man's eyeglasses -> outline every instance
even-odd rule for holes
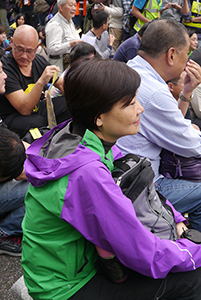
[[[27,53],[27,55],[31,55],[30,56],[35,54],[37,50],[38,47],[36,47],[36,48],[32,50],[32,49],[25,50],[22,48],[17,47],[14,43],[14,50],[20,54]]]
[[[184,84],[184,81],[169,81],[172,82],[174,84]]]

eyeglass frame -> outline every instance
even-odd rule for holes
[[[16,50],[20,53],[22,54],[25,53],[28,55],[34,55],[36,53],[38,46],[33,50],[29,49],[28,50],[20,49],[16,46],[14,42],[13,41],[14,50]]]
[[[184,84],[184,81],[168,81],[174,84]]]

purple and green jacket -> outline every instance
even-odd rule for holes
[[[30,294],[34,299],[44,299],[65,300],[69,298],[90,280],[97,272],[94,264],[97,258],[96,245],[114,254],[126,266],[142,274],[155,278],[163,278],[170,272],[181,272],[193,270],[201,266],[201,247],[185,239],[181,239],[176,241],[162,240],[155,236],[144,227],[137,218],[131,201],[123,195],[121,190],[115,183],[111,175],[114,160],[122,156],[121,152],[114,145],[106,155],[101,139],[87,129],[83,138],[70,132],[70,121],[59,125],[32,144],[27,151],[27,159],[25,165],[25,171],[30,185],[25,199],[26,213],[23,222],[22,264],[24,271],[24,278]],[[177,223],[185,220],[181,214],[173,209]]]

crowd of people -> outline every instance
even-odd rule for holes
[[[21,256],[25,283],[32,299],[101,299],[132,299],[153,300],[184,299],[199,300],[201,292],[201,132],[201,59],[200,34],[201,13],[195,9],[196,1],[185,0],[176,2],[151,0],[78,1],[73,0],[21,1],[0,6],[0,56],[0,254]],[[115,181],[112,175],[117,161],[128,154],[148,159],[153,170],[152,189],[148,188],[146,193],[139,193],[142,199],[151,203],[151,197],[158,199],[163,207],[172,212],[176,236],[165,238],[159,235],[140,218],[134,204]],[[142,207],[142,216],[148,212]],[[159,232],[164,230],[159,224]],[[144,181],[148,174],[143,173]],[[6,11],[7,19],[2,14]]]

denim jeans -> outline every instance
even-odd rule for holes
[[[11,235],[18,235],[22,233],[22,230],[21,225],[25,212],[24,198],[27,190],[28,188],[28,182],[26,181],[18,181],[13,180],[2,183],[0,183],[0,219],[3,214],[8,213],[5,218],[1,219],[0,220],[0,237],[5,237]]]
[[[194,182],[183,180],[175,179],[159,178],[155,183],[155,188],[168,199],[175,208],[177,210],[182,214],[188,213],[191,228],[197,229],[197,230],[201,231],[201,183]]]

